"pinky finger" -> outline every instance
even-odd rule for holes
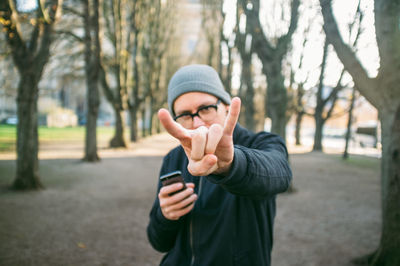
[[[194,207],[195,202],[192,202],[192,203],[183,208],[179,210],[174,213],[176,216],[181,217],[185,215],[191,211]]]

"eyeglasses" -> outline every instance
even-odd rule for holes
[[[209,122],[216,118],[218,106],[221,102],[219,99],[216,104],[209,105],[200,107],[197,111],[196,113],[184,113],[174,117],[174,120],[179,123],[183,126],[191,126],[192,123],[195,116],[197,116],[205,122]]]

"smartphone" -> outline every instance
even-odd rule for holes
[[[184,181],[182,175],[181,171],[175,171],[161,176],[160,179],[161,182],[163,186],[164,186],[180,182],[183,184],[183,188],[180,190],[173,193],[170,193],[170,195],[173,195],[186,189],[186,186]]]

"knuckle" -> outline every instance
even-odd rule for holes
[[[197,134],[192,138],[193,142],[200,142],[204,140],[205,140],[206,136],[205,134]]]

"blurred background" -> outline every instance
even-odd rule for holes
[[[296,18],[291,19],[291,1],[261,1],[256,11],[252,7],[253,3],[245,1],[122,1],[114,2],[88,3],[88,14],[84,10],[84,1],[64,1],[49,37],[51,42],[45,64],[40,69],[32,65],[40,73],[33,86],[37,86],[37,120],[39,127],[84,127],[87,121],[89,89],[88,82],[96,86],[98,97],[95,104],[97,126],[115,127],[115,133],[111,147],[123,147],[139,138],[161,132],[156,115],[158,108],[166,106],[166,90],[169,78],[180,66],[193,63],[209,64],[218,70],[227,90],[234,96],[242,97],[243,105],[240,123],[253,130],[268,130],[284,136],[289,144],[303,145],[315,150],[321,150],[325,147],[344,151],[347,137],[348,144],[347,149],[357,153],[372,153],[378,157],[380,146],[380,132],[377,110],[354,89],[354,84],[330,45],[324,43],[323,21],[318,1],[306,1],[297,8]],[[30,37],[34,35],[38,4],[34,1],[16,1],[15,12],[19,14],[18,25],[21,43],[9,41],[7,46],[7,23],[3,17],[2,49],[1,54],[0,120],[3,125],[1,131],[10,130],[18,123],[17,98],[21,74],[13,61],[14,45],[28,46]],[[333,5],[339,26],[370,74],[375,75],[380,64],[373,27],[373,1],[352,1],[344,3],[337,1]],[[99,11],[98,18],[99,28],[91,40],[85,38],[94,9]],[[265,43],[255,40],[254,27],[261,27]],[[87,48],[96,36],[100,42],[97,53]],[[12,149],[12,143],[3,137],[0,151]],[[97,81],[88,81],[90,72],[89,67],[98,72]],[[257,12],[259,20],[257,26],[248,18]],[[43,33],[34,40],[38,50]],[[264,55],[263,47],[270,47],[269,55]],[[268,90],[268,77],[275,87]],[[130,131],[128,139],[124,139],[122,132]],[[97,60],[97,67],[86,60]],[[32,50],[32,58],[40,52]]]
[[[355,261],[364,265],[398,265],[400,255],[394,251],[400,243],[400,232],[396,222],[399,194],[393,182],[398,164],[399,135],[400,91],[394,84],[399,82],[399,3],[393,0],[305,1],[291,0],[54,0],[5,0],[0,3],[0,169],[0,264],[5,265],[132,265],[156,265],[162,257],[148,246],[145,234],[148,211],[154,198],[159,165],[164,154],[178,143],[165,133],[157,118],[157,110],[166,107],[168,81],[176,70],[187,64],[208,64],[217,70],[227,91],[243,100],[239,123],[254,131],[266,130],[280,135],[286,140],[295,177],[289,193],[278,199],[277,244],[273,256],[276,265],[349,265],[352,258],[370,254]],[[386,260],[395,264],[373,264]],[[377,247],[388,252],[372,252]]]

